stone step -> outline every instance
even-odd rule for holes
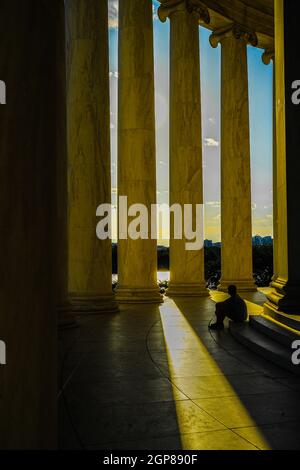
[[[253,328],[269,337],[275,341],[284,345],[290,348],[294,340],[300,340],[300,335],[290,330],[279,325],[270,319],[269,319],[264,316],[258,315],[254,316],[250,316],[249,321],[249,325]]]
[[[300,332],[300,315],[298,318],[294,315],[290,315],[280,312],[274,310],[268,309],[268,315],[283,324]]]
[[[291,357],[294,350],[277,342],[261,332],[251,327],[249,323],[240,324],[238,323],[230,322],[229,329],[234,338],[249,349],[282,368],[300,376],[300,364],[295,366],[292,362]]]

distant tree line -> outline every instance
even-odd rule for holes
[[[273,273],[273,245],[265,245],[257,246],[253,246],[253,276],[258,287],[264,287],[270,284]],[[205,278],[207,281],[207,286],[212,289],[217,287],[221,276],[221,248],[217,246],[204,247],[205,265]],[[158,266],[158,270],[169,270],[169,251],[168,247],[163,247],[159,246],[157,252]],[[113,243],[112,256],[112,270],[113,274],[116,274],[118,270],[117,261],[117,245]]]

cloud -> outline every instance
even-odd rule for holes
[[[119,78],[119,74],[118,71],[111,71],[110,70],[109,75],[110,78],[114,78],[118,79]]]
[[[219,146],[219,142],[213,138],[209,138],[211,137],[207,138],[204,138],[204,145],[208,147],[217,147]]]
[[[118,28],[118,17],[119,5],[119,1],[117,0],[108,0],[108,16],[109,28]]]
[[[217,208],[218,207],[220,207],[220,201],[207,201],[209,202],[205,202],[205,205]]]

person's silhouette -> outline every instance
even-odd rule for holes
[[[230,297],[224,301],[216,303],[216,308],[215,312],[216,316],[216,322],[208,326],[212,330],[219,330],[224,328],[224,320],[226,316],[235,322],[244,322],[247,318],[247,307],[245,302],[237,293],[237,289],[235,285],[229,285],[228,290]]]

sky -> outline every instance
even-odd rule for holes
[[[252,233],[264,236],[273,234],[272,179],[272,78],[273,74],[272,65],[264,65],[261,59],[262,50],[248,45],[248,67],[249,89],[252,202]],[[220,99],[221,83],[220,72],[221,46],[213,50],[209,43],[210,31],[203,27],[199,27],[202,114],[203,170],[205,214],[205,238],[215,241],[221,241],[220,228]],[[154,47],[155,71],[156,150],[157,170],[157,203],[168,203],[169,143],[169,20],[165,23],[160,22],[157,15],[158,1],[153,0]],[[116,205],[117,199],[117,94],[118,72],[118,0],[109,0],[110,81],[111,109],[111,149],[112,171],[112,202]]]

